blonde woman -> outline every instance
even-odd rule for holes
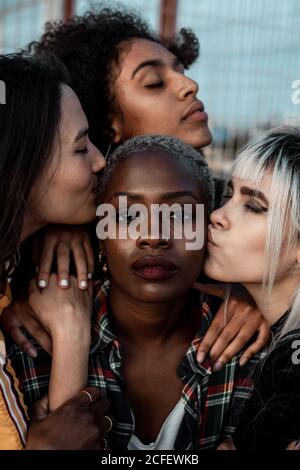
[[[264,361],[255,371],[253,395],[251,399],[240,413],[240,423],[234,438],[234,446],[238,449],[285,449],[290,442],[300,437],[300,238],[300,130],[292,127],[274,129],[267,132],[246,146],[237,158],[232,179],[229,183],[224,206],[212,213],[209,228],[208,256],[205,265],[205,273],[215,279],[225,282],[237,282],[243,284],[255,301],[271,328],[273,335],[272,341]]]

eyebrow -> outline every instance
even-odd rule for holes
[[[240,191],[242,195],[246,195],[258,198],[259,199],[263,202],[268,205],[269,203],[268,199],[266,197],[263,192],[250,188],[246,186],[242,186],[240,189]],[[230,181],[227,186],[234,190],[234,185],[232,181]]]
[[[149,66],[154,67],[162,67],[166,65],[161,59],[150,59],[152,60],[147,60],[139,64],[135,69],[132,74],[131,79],[133,79],[136,74],[142,69]],[[183,65],[180,60],[176,57],[175,57],[173,61],[172,67],[173,69],[180,65]]]
[[[194,195],[192,191],[178,191],[174,192],[166,193],[161,196],[161,200],[164,200],[173,199],[177,197],[181,197],[188,196],[192,197],[197,203],[199,202],[198,198]],[[143,196],[139,194],[127,192],[116,192],[112,194],[111,200],[120,196],[126,196],[132,199],[138,200],[143,199]]]
[[[74,142],[75,143],[76,143],[81,139],[87,135],[88,135],[89,131],[89,129],[87,128],[83,128],[85,129],[80,130],[76,136]]]

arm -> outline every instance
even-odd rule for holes
[[[228,301],[224,301],[215,316],[206,334],[202,340],[199,346],[197,357],[199,363],[203,362],[208,353],[211,357],[215,370],[219,370],[244,348],[243,353],[240,357],[240,365],[243,366],[257,353],[267,344],[270,336],[270,329],[259,310],[253,304],[249,298],[243,298],[239,295],[233,294]],[[194,288],[211,295],[217,296],[226,299],[227,294],[226,289],[223,285],[215,284],[194,283]],[[254,335],[258,335],[253,339]],[[250,345],[247,344],[251,341]]]
[[[70,288],[66,290],[59,289],[57,285],[57,276],[53,273],[49,280],[49,285],[46,290],[40,291],[33,280],[30,286],[29,304],[35,317],[42,323],[51,336],[53,342],[51,375],[49,389],[49,411],[56,409],[84,386],[87,380],[89,345],[90,347],[90,322],[92,307],[92,286],[90,285],[88,290],[83,291],[78,288],[75,278],[71,276],[70,281]]]

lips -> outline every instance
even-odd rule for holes
[[[185,113],[182,119],[185,120],[192,117],[196,119],[197,117],[200,121],[201,118],[203,120],[208,118],[207,114],[204,110],[204,104],[200,101],[194,101],[189,107]]]
[[[140,259],[133,263],[131,267],[135,275],[144,279],[149,280],[160,280],[167,279],[171,277],[178,271],[178,267],[172,262],[165,257],[157,256],[147,256]]]

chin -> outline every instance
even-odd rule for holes
[[[212,142],[212,135],[208,127],[206,128],[201,128],[200,130],[196,131],[195,131],[184,139],[182,138],[181,140],[188,145],[196,149],[199,149],[208,145]]]
[[[169,286],[163,286],[158,283],[156,284],[150,284],[141,289],[134,292],[134,297],[141,302],[168,302],[174,300],[183,294],[182,292],[179,292],[179,289],[172,288]]]

